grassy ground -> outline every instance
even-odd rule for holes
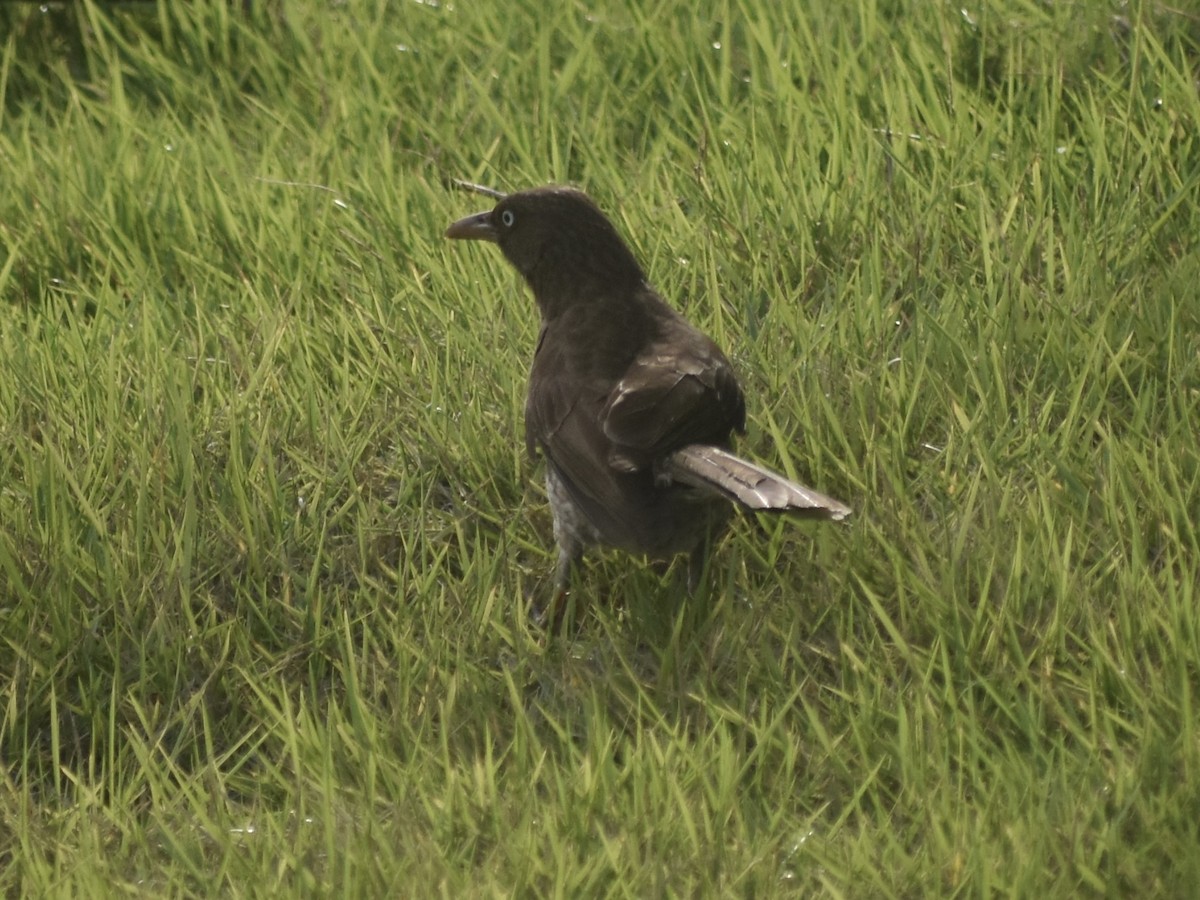
[[[1200,879],[1200,539],[1200,203],[1200,13],[1190,4],[1083,2],[686,2],[574,4],[317,1],[259,5],[247,16],[222,3],[0,7],[0,887],[6,895],[261,896],[1189,896]],[[548,591],[552,535],[538,470],[522,455],[521,396],[536,326],[532,303],[494,248],[448,244],[443,227],[486,202],[446,187],[455,176],[510,189],[556,180],[586,187],[628,234],[659,287],[732,353],[748,387],[752,427],[742,449],[852,503],[857,514],[843,527],[742,520],[719,549],[709,598],[686,605],[674,580],[616,554],[596,557],[584,581],[597,609],[574,639],[547,642],[525,622],[526,603]]]

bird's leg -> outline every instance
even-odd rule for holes
[[[570,541],[559,544],[558,560],[556,564],[553,593],[550,601],[545,608],[535,611],[534,622],[551,633],[561,632],[564,622],[577,620],[578,616],[582,611],[582,603],[575,603],[570,591],[572,577],[581,562],[584,550],[581,543]]]
[[[687,570],[687,587],[689,596],[696,596],[707,572],[707,563],[712,539],[707,535],[689,554]]]
[[[555,569],[555,588],[558,593],[565,594],[568,590],[572,576],[582,560],[583,550],[582,546],[574,542],[569,542],[565,545],[560,544],[557,562]]]

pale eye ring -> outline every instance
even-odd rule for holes
[[[503,226],[510,229],[515,223],[515,215],[511,210],[506,209],[501,212],[500,220]]]

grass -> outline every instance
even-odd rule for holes
[[[0,886],[7,895],[258,896],[1189,896],[1200,877],[1199,589],[1200,403],[1200,15],[1180,4],[1067,2],[760,4],[745,0],[551,5],[349,0],[345,3],[67,5],[4,4],[0,60]],[[553,540],[537,467],[523,457],[521,395],[537,326],[531,301],[495,250],[443,241],[444,226],[483,202],[446,186],[455,177],[510,189],[556,180],[586,187],[627,233],[660,289],[731,352],[749,390],[751,427],[742,449],[852,503],[848,526],[741,520],[719,549],[706,602],[684,603],[673,580],[615,553],[592,558],[584,587],[598,602],[576,637],[548,642],[526,623],[526,605],[549,590]]]

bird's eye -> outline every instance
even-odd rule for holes
[[[507,228],[511,228],[515,222],[515,215],[511,210],[507,209],[502,211],[500,218],[502,225]]]

